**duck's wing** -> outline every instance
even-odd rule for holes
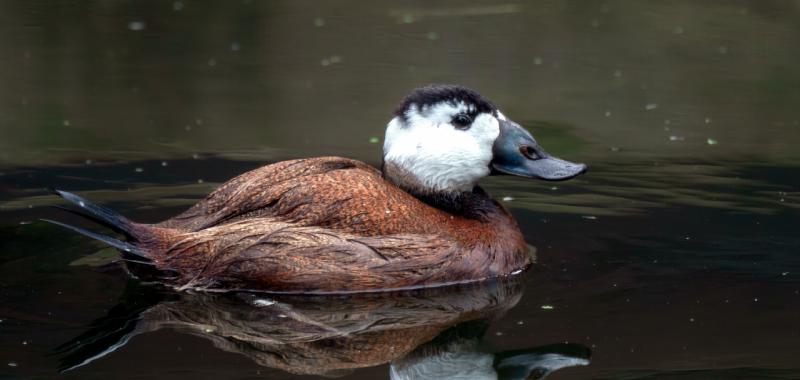
[[[195,231],[248,218],[261,217],[273,217],[299,225],[337,227],[342,226],[349,230],[357,230],[360,218],[364,212],[370,212],[397,197],[387,187],[378,170],[359,161],[336,157],[315,158],[286,161],[265,166],[243,174],[223,184],[206,198],[178,216],[161,223],[156,226],[188,231]]]
[[[354,235],[319,227],[303,227],[278,221],[273,218],[249,218],[244,220],[184,234],[176,239],[155,261],[162,271],[176,275],[169,282],[181,288],[260,290],[295,293],[349,292],[376,289],[385,290],[444,284],[478,279],[470,270],[475,270],[485,263],[464,264],[465,255],[454,242],[432,235],[407,234],[403,235],[365,236]]]

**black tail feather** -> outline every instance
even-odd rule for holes
[[[134,223],[128,219],[114,211],[102,206],[96,204],[75,194],[57,189],[50,189],[53,193],[71,202],[80,208],[80,215],[84,216],[103,225],[121,233],[125,235],[129,238],[135,238],[131,232],[132,227]]]
[[[134,245],[108,236],[103,235],[78,227],[52,220],[46,219],[40,219],[43,221],[51,223],[65,228],[105,243],[123,251],[130,253],[143,258],[148,258],[146,252],[138,248]]]

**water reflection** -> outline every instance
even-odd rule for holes
[[[125,346],[134,336],[163,329],[169,329],[208,339],[218,349],[243,355],[260,365],[298,374],[332,376],[345,374],[356,369],[390,363],[390,379],[462,378],[481,379],[540,379],[560,368],[589,364],[590,349],[580,345],[562,344],[494,353],[485,347],[482,339],[491,322],[516,305],[522,294],[522,285],[517,278],[466,286],[440,288],[401,293],[337,296],[272,296],[248,293],[224,294],[200,293],[176,293],[131,282],[121,300],[106,316],[94,322],[89,330],[55,350],[61,358],[61,371],[75,370]]]

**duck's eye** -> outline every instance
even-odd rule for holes
[[[452,120],[452,124],[456,127],[460,129],[465,129],[469,127],[472,123],[472,119],[469,115],[465,114],[461,113],[463,114],[458,114],[454,116]]]

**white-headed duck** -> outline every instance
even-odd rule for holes
[[[155,268],[162,282],[181,289],[232,290],[254,290],[293,293],[326,293],[392,290],[460,283],[507,275],[524,270],[531,262],[529,250],[513,216],[476,184],[489,174],[504,174],[548,180],[565,180],[585,172],[587,167],[547,155],[528,131],[504,116],[491,102],[472,90],[460,86],[436,85],[416,89],[401,102],[386,130],[381,171],[352,159],[336,157],[310,158],[278,162],[245,173],[221,185],[205,199],[178,216],[157,224],[135,223],[110,210],[63,190],[55,192],[79,207],[79,213],[126,236],[126,242],[58,222],[53,222],[123,250],[125,259]]]

